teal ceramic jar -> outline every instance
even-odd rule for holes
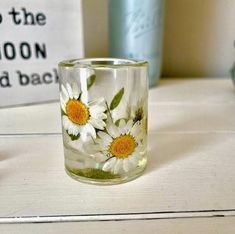
[[[151,87],[157,84],[161,71],[162,38],[163,30],[163,22],[164,0],[109,0],[109,54],[111,57],[128,58],[146,60],[149,62],[149,86]]]

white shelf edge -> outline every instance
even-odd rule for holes
[[[228,209],[230,210],[204,211],[187,211],[165,212],[159,212],[141,213],[119,214],[104,214],[82,215],[77,215],[43,216],[33,216],[11,217],[0,217],[0,224],[26,223],[46,223],[51,222],[49,223],[66,222],[84,222],[107,221],[113,221],[136,220],[143,220],[166,219],[171,219],[194,218],[203,218],[226,217],[235,217],[235,209]]]

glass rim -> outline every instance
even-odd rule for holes
[[[100,57],[102,58],[83,58],[67,60],[62,60],[64,61],[59,62],[58,66],[60,67],[69,68],[113,68],[132,67],[141,67],[148,66],[148,62],[144,60],[140,60],[121,58],[104,58]],[[114,62],[111,64],[105,64],[105,62]],[[97,64],[93,64],[90,62],[97,62]],[[100,65],[99,63],[100,61]]]

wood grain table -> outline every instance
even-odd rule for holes
[[[144,175],[137,179],[128,183],[114,186],[95,186],[77,182],[66,175],[64,168],[59,103],[55,103],[0,109],[0,234],[63,233],[138,233],[185,234],[212,233],[231,234],[235,233],[235,89],[229,79],[170,79],[161,81],[158,87],[150,90],[149,105],[149,135],[148,166]]]

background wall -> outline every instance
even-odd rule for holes
[[[235,60],[235,51],[234,47],[235,33],[235,0],[166,0],[164,44],[163,51],[163,76],[170,77],[224,77],[229,76],[229,72]],[[107,0],[83,0],[85,35],[85,51],[87,57],[100,56],[108,56],[108,34]]]
[[[108,0],[83,0],[83,11],[84,29],[85,51],[86,58],[87,57],[107,57],[108,55]]]

